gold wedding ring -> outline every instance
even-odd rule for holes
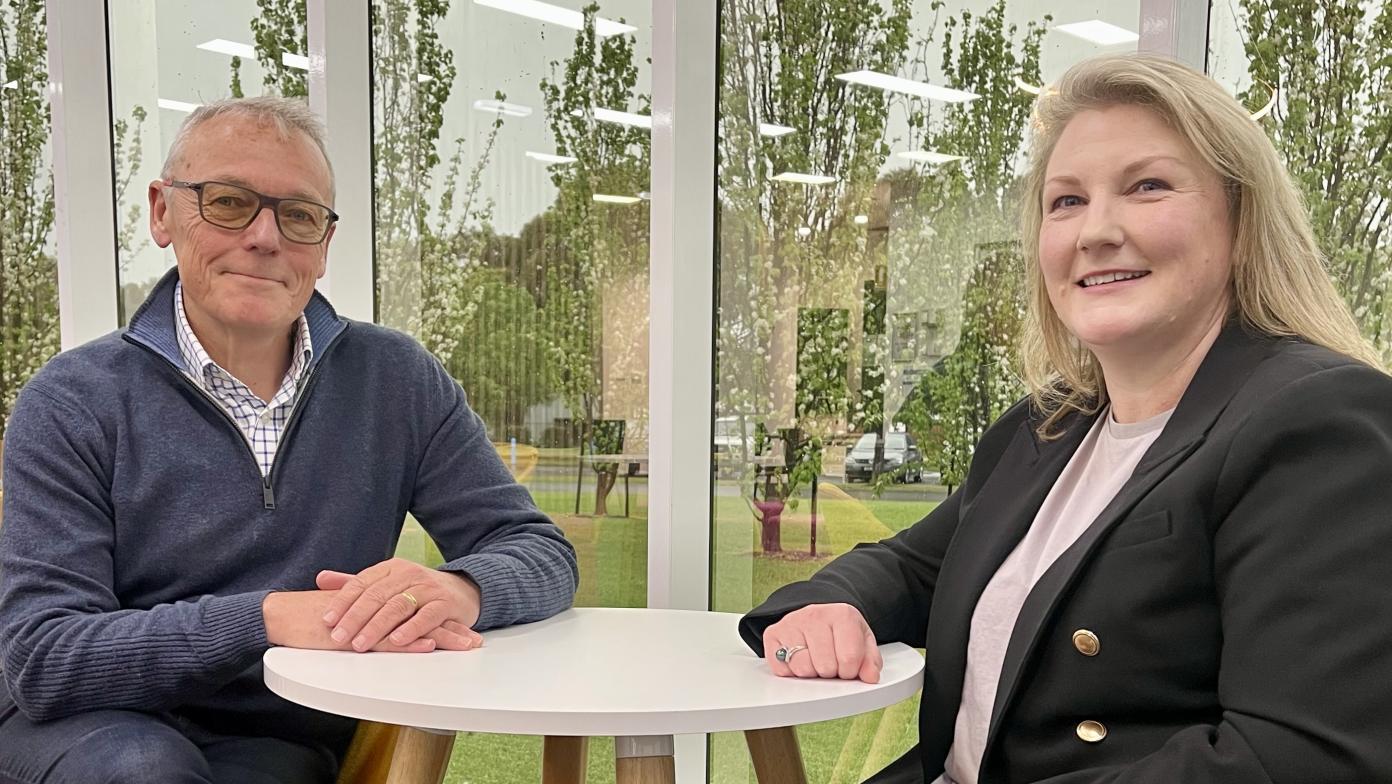
[[[404,591],[399,594],[409,602],[413,610],[419,606],[418,600],[408,591]]]

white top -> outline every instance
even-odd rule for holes
[[[885,665],[879,684],[832,680],[808,680],[775,677],[738,637],[738,614],[674,610],[590,608],[569,610],[543,622],[484,632],[485,646],[474,651],[421,654],[365,653],[272,648],[264,656],[265,681],[272,691],[293,702],[350,717],[418,727],[502,733],[558,735],[668,735],[778,727],[840,718],[884,707],[912,696],[921,687],[922,656],[899,642],[880,647]]]
[[[1126,482],[1145,453],[1163,429],[1173,410],[1136,423],[1116,424],[1108,408],[1098,418],[1043,502],[1029,529],[983,590],[972,616],[963,691],[945,771],[937,784],[976,784],[985,749],[999,679],[1008,644],[1023,603],[1034,586],[1056,559],[1086,531]]]

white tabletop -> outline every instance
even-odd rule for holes
[[[915,650],[898,643],[880,646],[885,664],[880,683],[776,677],[744,644],[737,633],[738,614],[671,610],[592,608],[571,610],[541,622],[483,633],[485,646],[474,651],[421,654],[365,653],[272,648],[264,656],[265,681],[272,691],[296,703],[350,717],[425,728],[519,734],[644,736],[743,730],[795,725],[848,716],[887,706],[912,696],[921,685],[922,658]]]

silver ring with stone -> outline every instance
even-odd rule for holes
[[[780,647],[775,652],[775,658],[782,663],[788,663],[795,654],[800,651],[806,650],[806,646],[798,645],[790,647]]]

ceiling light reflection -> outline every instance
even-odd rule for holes
[[[1136,42],[1140,39],[1138,34],[1129,30],[1102,21],[1098,19],[1058,25],[1054,29],[1101,46],[1110,46]]]
[[[650,130],[652,126],[652,120],[650,116],[604,108],[594,108],[593,112],[595,119],[606,122],[641,128]],[[577,109],[572,112],[572,116],[583,117],[584,111]]]
[[[575,30],[581,30],[585,26],[583,13],[536,0],[474,0],[474,4],[523,16],[544,22],[556,24]],[[596,36],[605,37],[617,34],[636,32],[637,27],[596,16],[594,23]]]
[[[836,75],[837,79],[851,83],[872,87],[888,91],[904,93],[928,99],[951,103],[960,103],[974,100],[981,97],[972,92],[937,86],[918,81],[903,78],[868,70],[860,70]]]
[[[192,103],[162,98],[158,98],[157,103],[160,108],[189,113],[199,108],[202,104]]]
[[[532,159],[550,164],[570,164],[579,161],[574,157],[535,151],[526,151],[525,155]]]
[[[527,106],[490,99],[481,99],[474,101],[473,106],[477,110],[517,117],[527,117],[533,113],[533,109]]]
[[[252,45],[218,38],[195,45],[198,49],[251,60],[257,59],[257,54],[255,49]],[[281,60],[283,65],[301,70],[309,70],[309,60],[307,56],[287,52],[282,54]]]
[[[836,182],[836,178],[828,176],[794,172],[783,172],[770,178],[775,181],[809,185],[826,185]]]

